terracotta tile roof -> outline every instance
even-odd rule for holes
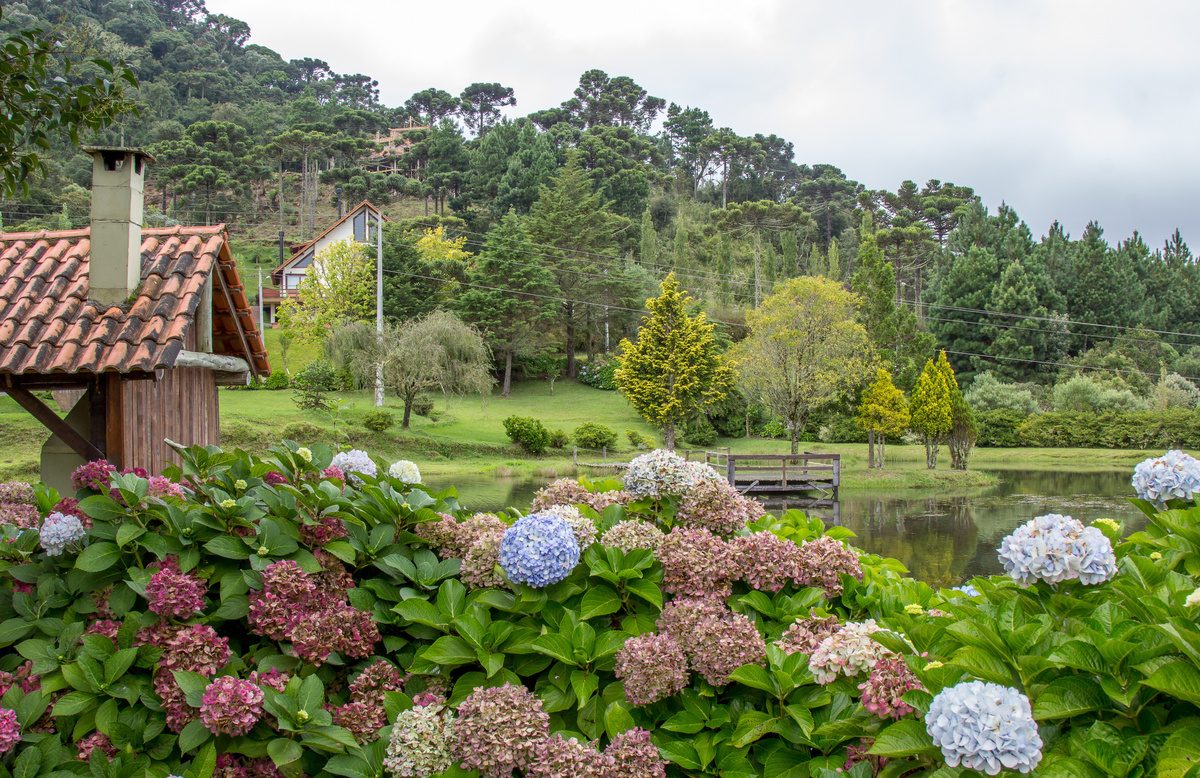
[[[216,278],[213,285],[213,352],[250,359],[261,374],[270,374],[266,352],[228,246],[223,224],[215,227],[180,227],[142,230],[142,290],[130,306],[103,306],[88,298],[89,230],[24,233],[0,233],[0,374],[87,373],[149,371],[173,366],[197,311],[204,282],[215,269],[225,281],[233,305],[231,310]],[[250,353],[243,348],[234,317],[246,335]]]

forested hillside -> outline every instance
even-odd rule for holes
[[[477,256],[468,262],[445,262],[415,250],[412,240],[389,236],[386,312],[395,320],[441,306],[471,314],[470,306],[488,307],[488,296],[519,288],[552,304],[527,321],[528,329],[492,339],[527,344],[527,332],[589,352],[607,350],[636,329],[643,302],[672,269],[715,320],[735,324],[781,280],[815,274],[841,281],[868,299],[877,345],[897,363],[898,381],[908,386],[934,344],[945,349],[964,384],[986,369],[1002,380],[1052,385],[1069,365],[1090,370],[1100,385],[1145,396],[1164,371],[1200,377],[1200,321],[1200,272],[1178,232],[1163,246],[1149,245],[1137,234],[1110,242],[1096,222],[1076,237],[1055,226],[1039,238],[1007,206],[988,212],[970,187],[933,180],[900,182],[895,191],[871,191],[831,164],[804,162],[805,151],[769,130],[741,137],[703,109],[650,95],[631,78],[588,70],[559,106],[519,115],[520,94],[500,83],[413,85],[413,96],[399,107],[380,104],[377,80],[368,75],[335,73],[319,55],[289,61],[252,41],[249,27],[235,18],[207,13],[201,0],[29,0],[3,5],[2,31],[55,26],[68,29],[78,52],[129,63],[141,82],[136,94],[141,110],[91,142],[147,146],[156,157],[147,198],[150,224],[226,222],[243,246],[274,239],[280,229],[293,244],[322,230],[336,206],[371,199],[393,217],[446,228],[446,239]],[[0,209],[7,231],[87,224],[91,158],[65,142],[53,151],[49,175]],[[89,78],[95,66],[82,65],[70,77]]]

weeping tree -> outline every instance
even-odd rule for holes
[[[447,311],[436,311],[424,317],[386,326],[381,334],[364,323],[351,324],[336,332],[329,340],[332,350],[341,349],[338,359],[350,365],[360,381],[373,380],[377,370],[381,369],[385,387],[404,401],[402,427],[409,428],[412,406],[420,395],[439,390],[444,396],[489,393],[494,383],[490,370],[491,354],[480,333]]]

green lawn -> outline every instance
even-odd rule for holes
[[[551,430],[561,429],[569,435],[584,421],[606,424],[620,435],[617,448],[608,458],[624,462],[637,453],[629,446],[625,430],[633,429],[661,444],[660,432],[638,416],[618,393],[598,390],[572,380],[559,379],[551,392],[548,382],[539,380],[514,383],[511,397],[437,398],[432,418],[413,415],[409,430],[400,429],[403,407],[395,397],[387,397],[386,408],[393,413],[397,424],[383,433],[369,432],[361,423],[364,414],[374,410],[372,392],[343,392],[343,408],[338,414],[340,440],[388,459],[408,458],[417,462],[424,473],[446,475],[469,473],[570,475],[597,471],[572,464],[571,446],[536,457],[525,456],[507,440],[502,422],[509,415],[534,417]],[[334,440],[334,413],[297,410],[290,391],[221,390],[222,445],[261,454],[285,436],[308,444]],[[992,479],[977,471],[959,472],[948,470],[949,454],[944,450],[937,471],[926,470],[923,447],[888,444],[887,469],[881,472],[866,469],[866,444],[803,443],[802,449],[842,455],[843,487],[873,489],[914,487],[950,490],[986,484]],[[1035,469],[1108,470],[1129,468],[1153,452],[1067,449],[976,449],[971,464],[976,469]],[[0,479],[36,477],[39,449],[47,434],[38,423],[7,397],[0,397]],[[788,453],[786,440],[719,439],[715,446],[728,446],[733,453]],[[291,365],[305,364],[316,352],[294,346],[288,358]],[[274,354],[278,353],[278,330],[269,330],[266,336]],[[597,452],[581,452],[580,461],[595,462],[601,458]]]

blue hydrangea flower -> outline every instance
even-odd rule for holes
[[[995,775],[1003,769],[1017,770],[1023,773],[1031,772],[1040,762],[1042,744],[1028,698],[1015,689],[981,681],[973,681],[948,687],[935,696],[926,717],[926,729],[941,750],[948,766],[961,766]]]
[[[971,584],[967,583],[957,587],[953,587],[952,591],[960,592],[969,597],[974,597],[981,596],[981,592]]]
[[[1049,514],[1034,519],[1018,528],[1002,541],[999,558],[1008,574],[1023,586],[1031,585],[1039,579],[1052,584],[1076,578],[1086,585],[1096,584],[1110,579],[1118,573],[1111,541],[1096,527],[1084,527],[1081,522],[1070,517],[1057,514]]]
[[[364,482],[355,473],[375,477],[377,473],[377,466],[365,451],[353,449],[346,452],[340,452],[334,456],[331,462],[331,466],[335,466],[342,470],[354,485],[360,485]]]
[[[1132,485],[1139,497],[1151,502],[1161,503],[1171,499],[1192,501],[1195,493],[1200,491],[1200,461],[1178,450],[1170,450],[1160,457],[1147,459],[1137,465],[1132,478]]]
[[[39,530],[39,535],[41,544],[48,556],[54,556],[61,555],[67,546],[83,539],[87,535],[87,531],[83,526],[79,518],[75,516],[56,512],[51,514],[47,517]]]
[[[540,588],[561,581],[569,575],[580,559],[580,553],[573,529],[561,516],[553,513],[534,513],[520,519],[505,531],[500,546],[498,562],[512,583],[524,583]]]

